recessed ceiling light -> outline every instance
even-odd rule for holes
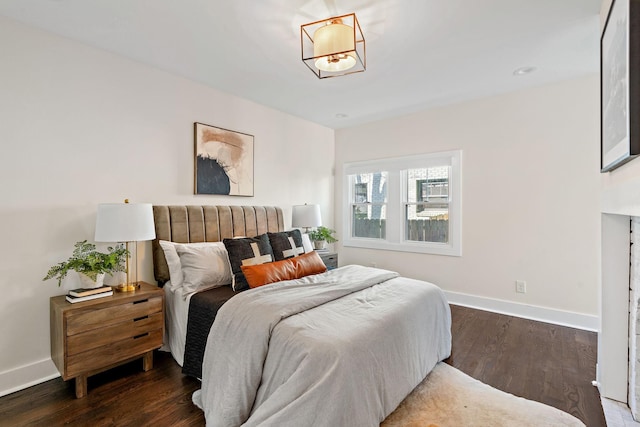
[[[518,76],[529,74],[536,70],[536,67],[530,66],[524,66],[526,67],[521,67],[513,71],[513,75]]]
[[[339,113],[335,114],[335,117],[339,119],[347,118],[349,116],[346,114],[342,113]]]

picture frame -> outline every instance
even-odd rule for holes
[[[250,197],[254,195],[254,136],[239,132],[197,122],[194,122],[194,195],[222,195]]]
[[[600,55],[601,63],[601,172],[609,172],[623,165],[640,154],[640,18],[640,0],[613,0],[605,24],[601,38]]]

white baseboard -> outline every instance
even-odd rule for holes
[[[448,291],[444,291],[448,301],[452,304],[503,314],[564,326],[591,331],[598,332],[600,325],[599,317],[585,314],[565,311],[543,307],[530,305],[509,301],[495,299]]]
[[[53,362],[50,357],[33,363],[9,370],[0,373],[0,396],[4,396],[60,376],[60,375]]]

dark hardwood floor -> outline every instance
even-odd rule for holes
[[[594,380],[597,355],[597,337],[596,333],[457,306],[452,306],[452,355],[446,362],[473,377],[496,388],[518,396],[544,403],[569,413],[583,421],[587,427],[606,427],[598,389],[590,383]]]
[[[594,333],[456,306],[452,306],[453,351],[447,363],[492,386],[519,396],[545,403],[568,412],[581,419],[589,427],[606,426],[598,392],[590,383],[595,377],[596,349],[597,337]],[[200,386],[198,381],[182,375],[179,367],[168,353],[156,352],[153,370],[141,372],[141,362],[134,362],[89,378],[87,396],[82,399],[75,399],[73,381],[65,382],[58,378],[0,398],[0,426],[60,426],[204,426],[203,413],[191,403],[191,394]]]

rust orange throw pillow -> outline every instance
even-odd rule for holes
[[[326,267],[318,254],[314,251],[296,257],[274,262],[257,265],[245,266],[241,266],[242,271],[250,287],[253,288],[267,284],[285,280],[289,280],[301,278],[308,275],[318,274],[326,271]]]

